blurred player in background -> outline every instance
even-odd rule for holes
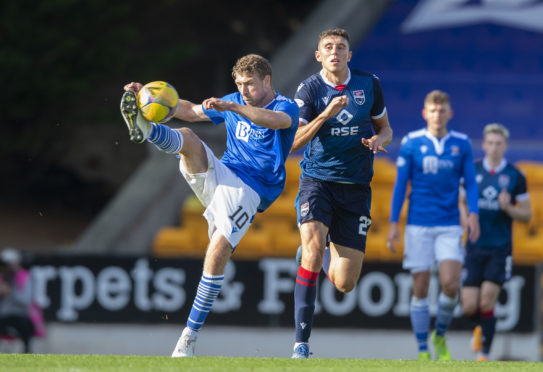
[[[309,343],[315,306],[317,277],[322,267],[337,290],[348,292],[353,289],[360,275],[365,251],[366,235],[371,223],[370,212],[371,193],[370,184],[373,173],[373,157],[378,152],[386,152],[384,148],[391,141],[392,133],[379,81],[374,75],[350,70],[348,64],[352,56],[349,35],[344,29],[328,29],[320,34],[315,58],[323,65],[321,71],[304,80],[298,88],[295,99],[300,109],[300,123],[291,152],[297,151],[307,144],[301,165],[302,173],[296,204],[302,245],[297,256],[300,264],[295,285],[295,318],[296,336],[292,358],[306,359],[309,355]],[[326,248],[328,237],[331,245]]]
[[[528,194],[525,176],[504,158],[510,132],[502,125],[493,123],[484,127],[482,147],[486,156],[475,163],[477,183],[479,187],[479,203],[481,234],[479,240],[467,242],[462,295],[463,314],[473,320],[476,325],[472,340],[472,350],[477,353],[477,360],[484,361],[488,360],[497,320],[494,315],[494,308],[503,283],[511,278],[512,264],[512,220],[527,222],[531,219],[531,205]],[[463,219],[467,216],[466,198],[462,193],[460,206]]]
[[[430,326],[428,293],[430,278],[430,271],[436,261],[439,266],[439,278],[441,286],[441,292],[438,299],[438,310],[436,322],[436,328],[432,334],[432,339],[438,359],[443,360],[450,360],[451,356],[445,340],[445,334],[450,324],[456,304],[464,253],[461,239],[463,232],[460,222],[460,215],[458,206],[460,181],[463,177],[466,189],[469,212],[466,222],[469,228],[469,240],[476,241],[479,235],[478,208],[478,189],[476,184],[472,150],[469,138],[464,134],[447,130],[447,124],[453,114],[448,93],[436,90],[426,95],[422,115],[427,124],[426,128],[411,132],[403,138],[397,162],[397,176],[392,199],[388,246],[394,252],[394,245],[399,243],[400,233],[398,223],[408,183],[411,183],[407,224],[404,236],[404,253],[403,268],[411,271],[413,279],[413,295],[411,303],[411,320],[418,346],[420,360],[431,359],[427,343]]]
[[[140,128],[147,140],[165,152],[180,155],[180,170],[189,185],[206,208],[204,215],[208,222],[210,240],[204,262],[202,275],[187,323],[172,353],[172,357],[193,356],[196,339],[205,319],[221,289],[225,267],[234,250],[247,230],[257,212],[263,212],[282,192],[285,182],[285,163],[298,126],[299,110],[294,101],[281,95],[273,89],[271,64],[264,58],[254,54],[241,57],[233,68],[232,74],[239,91],[221,98],[211,98],[204,100],[202,104],[196,104],[180,99],[175,117],[184,121],[193,122],[211,121],[216,124],[225,123],[227,132],[227,148],[221,160],[216,157],[208,146],[200,140],[192,130],[185,128],[175,130],[163,125],[147,122],[138,110],[134,109],[128,113],[126,109],[135,98],[135,93],[143,86],[138,83],[131,83],[124,87],[126,91],[121,102],[121,110],[129,128],[134,125]]]
[[[11,335],[10,330],[12,328],[17,333],[12,335],[21,339],[23,343],[25,353],[29,353],[31,340],[35,330],[34,324],[30,317],[30,309],[32,302],[32,289],[30,273],[21,266],[22,257],[19,251],[13,248],[5,248],[0,254],[0,334],[6,334]]]

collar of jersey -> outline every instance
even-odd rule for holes
[[[500,163],[497,168],[492,168],[489,163],[488,158],[485,156],[483,159],[483,166],[486,171],[489,172],[493,169],[494,169],[494,172],[497,173],[501,172],[506,166],[507,164],[507,162],[503,157]]]
[[[275,95],[273,99],[268,104],[263,107],[264,109],[268,109],[277,98],[279,95],[278,91],[274,91],[275,93]]]
[[[339,84],[335,84],[328,80],[325,76],[324,69],[321,69],[321,70],[319,73],[324,82],[328,85],[334,88]],[[348,76],[346,80],[343,84],[346,85],[348,84],[351,78],[351,72],[349,68],[348,71]]]
[[[425,130],[425,136],[433,142],[435,150],[437,155],[439,155],[443,154],[446,140],[450,137],[450,133],[448,132],[444,137],[440,138],[438,138],[433,135],[426,129]]]

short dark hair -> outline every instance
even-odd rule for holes
[[[255,54],[249,54],[238,59],[232,70],[232,75],[235,80],[238,75],[245,74],[258,75],[262,80],[267,75],[272,76],[272,68],[270,62],[265,58],[259,55]]]
[[[348,43],[350,47],[350,37],[349,33],[345,29],[339,28],[331,28],[326,30],[325,30],[319,35],[318,44],[320,44],[320,41],[326,37],[331,36],[338,36],[344,38]]]

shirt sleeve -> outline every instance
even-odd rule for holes
[[[291,102],[284,100],[286,101],[281,101],[274,109],[274,111],[280,111],[286,113],[291,119],[291,126],[288,128],[283,128],[285,129],[289,129],[295,127],[297,128],[299,119],[299,109],[297,105],[292,103],[292,101],[289,101]]]
[[[315,118],[315,113],[313,99],[313,95],[310,90],[309,86],[302,82],[299,86],[295,95],[295,101],[299,108],[299,120],[307,124]]]
[[[221,124],[225,122],[224,116],[224,112],[220,112],[213,109],[206,110],[202,104],[202,109],[203,111],[215,125]]]
[[[371,118],[377,119],[383,116],[386,112],[386,108],[383,94],[379,79],[374,74],[372,78],[373,83],[374,101],[371,111]]]
[[[412,159],[406,143],[408,137],[404,137],[398,158],[396,162],[397,174],[392,197],[390,218],[390,222],[398,222],[399,218],[406,194],[407,186],[410,177],[412,164]]]
[[[462,166],[463,172],[462,176],[464,180],[464,187],[466,191],[466,196],[469,212],[472,213],[479,214],[478,202],[479,194],[479,189],[478,185],[476,181],[476,174],[475,165],[472,152],[471,144],[468,142],[465,153]]]

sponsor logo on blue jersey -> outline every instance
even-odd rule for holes
[[[454,168],[454,162],[450,160],[446,159],[439,159],[437,156],[431,155],[427,156],[424,156],[422,160],[423,172],[425,174],[438,174],[440,169],[450,169]]]
[[[258,129],[253,128],[247,123],[243,121],[238,121],[236,129],[236,138],[248,142],[249,138],[257,141],[264,138],[265,134],[266,128]]]

